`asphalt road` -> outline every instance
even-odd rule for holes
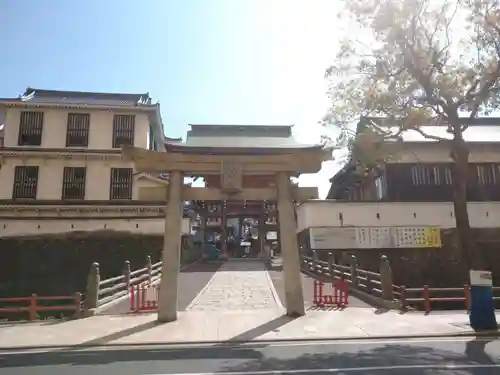
[[[464,338],[449,339],[382,341],[371,340],[361,341],[258,343],[234,345],[218,344],[212,346],[106,347],[99,349],[60,350],[48,352],[14,353],[0,353],[0,375],[85,375],[89,374],[110,375],[128,375],[181,374],[204,375],[219,373],[228,375],[327,374],[406,375],[429,374],[463,375],[468,374],[481,375],[500,374],[500,340]]]
[[[217,270],[221,267],[222,263],[205,263],[197,262],[182,269],[179,275],[179,290],[180,292],[178,298],[179,310],[185,310],[190,303],[196,296],[206,285]],[[101,314],[122,314],[130,312],[130,301],[126,298],[102,311]]]

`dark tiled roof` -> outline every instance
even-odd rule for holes
[[[293,125],[210,125],[190,124],[191,129],[188,133],[188,137],[208,136],[209,137],[265,137],[290,137],[292,133],[292,129]]]
[[[276,149],[307,148],[316,146],[318,145],[302,144],[296,141],[292,134],[292,126],[288,125],[284,126],[280,125],[190,125],[191,129],[187,134],[186,142],[180,145],[189,148],[215,148]]]
[[[471,147],[475,146],[492,145],[498,146],[499,142],[499,135],[498,130],[494,127],[500,125],[500,117],[479,117],[474,119],[465,118],[461,118],[461,123],[471,125],[463,134],[465,140]],[[382,117],[370,117],[362,116],[357,125],[356,133],[360,135],[366,128],[372,122],[381,127],[389,127],[394,126],[394,122],[389,119]],[[336,184],[342,184],[342,180],[355,169],[355,162],[351,158],[348,163],[340,170],[336,174],[330,178],[331,186],[328,197],[333,193]],[[414,144],[430,144],[434,147],[442,147],[439,143],[432,139],[426,139],[420,136],[415,132],[409,131],[402,134],[402,139],[404,143],[409,145]],[[427,126],[434,128],[433,131],[425,130],[429,134],[446,137],[445,134],[437,134],[436,128],[440,128],[443,132],[446,128],[443,126],[438,127],[432,122]],[[417,135],[417,137],[410,137],[407,135]]]
[[[151,99],[148,93],[142,94],[101,93],[92,92],[70,91],[48,90],[31,88],[29,86],[21,97],[9,100],[12,100],[24,102],[53,104],[78,104],[97,105],[126,106],[151,105]]]
[[[302,144],[296,141],[292,136],[284,138],[276,137],[254,137],[230,136],[222,137],[188,137],[186,142],[184,145],[188,147],[237,148],[297,148],[312,147],[316,145]]]

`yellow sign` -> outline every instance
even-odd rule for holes
[[[440,247],[442,246],[441,237],[441,233],[440,228],[424,228],[423,235],[423,242],[425,243],[421,244],[425,247]]]

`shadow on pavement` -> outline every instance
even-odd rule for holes
[[[464,353],[445,349],[448,343],[444,342],[442,348],[429,347],[418,345],[390,344],[383,344],[369,350],[358,348],[351,352],[337,353],[309,353],[290,359],[282,359],[275,357],[268,357],[257,360],[249,360],[240,365],[227,367],[222,371],[235,372],[244,372],[268,370],[277,371],[284,371],[292,369],[320,369],[335,368],[342,369],[367,368],[366,371],[356,371],[356,374],[388,373],[388,367],[394,367],[394,371],[390,371],[391,374],[463,374],[500,374],[500,367],[493,368],[488,366],[499,365],[484,351],[488,342],[481,339],[474,339],[467,343]],[[456,369],[450,368],[449,372],[438,371],[431,366],[442,366],[447,364],[458,364],[471,366],[471,369]],[[377,367],[387,367],[377,371]]]
[[[243,342],[247,342],[255,339],[256,338],[269,332],[278,330],[281,327],[296,319],[297,318],[292,318],[285,315],[273,319],[263,324],[240,334],[229,339],[227,343]]]
[[[0,354],[1,368],[67,365],[104,365],[113,363],[115,367],[121,362],[146,362],[157,361],[165,363],[166,368],[170,368],[168,361],[175,361],[176,371],[181,372],[201,373],[302,370],[318,369],[339,369],[338,374],[342,374],[341,369],[368,368],[364,371],[356,371],[356,374],[380,374],[384,373],[399,374],[498,374],[500,369],[491,367],[496,364],[485,351],[486,341],[476,339],[466,343],[454,343],[451,347],[449,342],[429,344],[422,343],[412,344],[369,343],[365,345],[344,344],[296,346],[272,346],[265,344],[245,347],[241,346],[226,347],[222,346],[169,348],[119,349],[92,350],[15,354]],[[442,372],[429,367],[446,364],[456,364],[474,366],[478,368],[454,370]],[[397,371],[386,372],[373,368],[392,365]]]
[[[105,345],[113,341],[138,333],[142,332],[155,327],[161,324],[167,324],[165,323],[159,323],[155,320],[156,321],[151,321],[119,331],[113,333],[108,335],[84,342],[72,348],[65,350],[77,349],[87,346],[94,346]]]
[[[180,273],[205,272],[213,273],[215,272],[222,266],[224,262],[205,262],[199,261],[194,263],[193,263],[181,268]]]
[[[201,290],[205,287],[217,270],[221,267],[223,263],[206,263],[196,262],[182,268],[179,277],[179,289],[181,292],[178,297],[178,309],[181,311],[185,310]],[[118,315],[125,314],[130,312],[130,302],[128,298],[123,298],[123,299],[113,304],[99,312],[99,315]]]

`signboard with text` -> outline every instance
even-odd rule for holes
[[[419,248],[442,247],[440,229],[433,227],[314,227],[309,229],[310,241],[311,249],[317,250],[336,249],[362,249],[385,248]]]

